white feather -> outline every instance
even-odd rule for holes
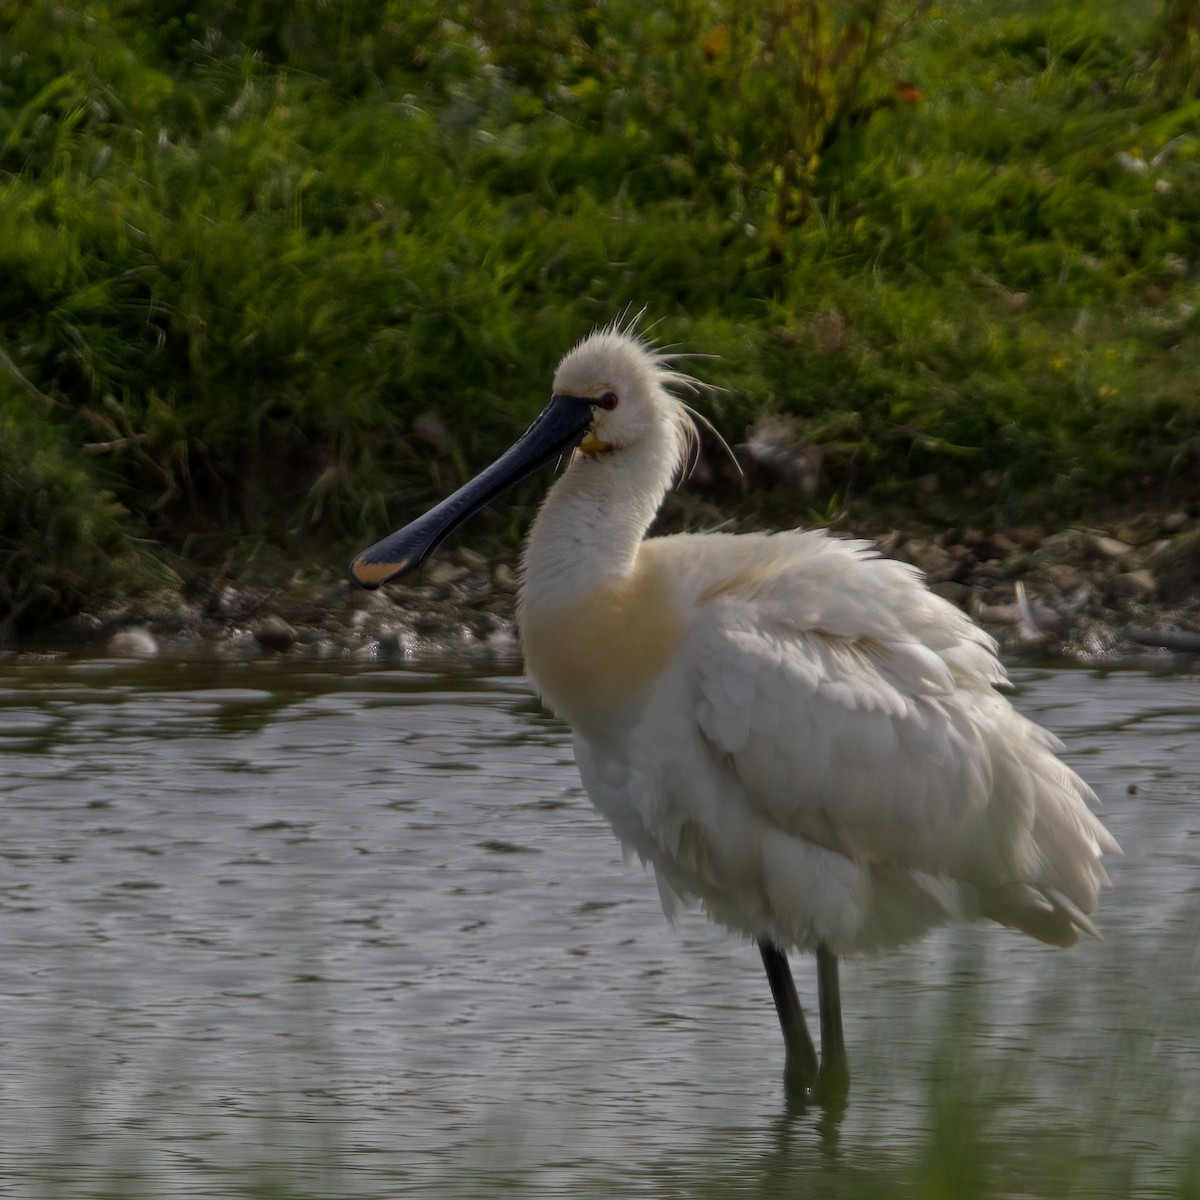
[[[624,844],[654,866],[665,911],[671,917],[680,898],[700,903],[717,921],[745,935],[811,951],[822,943],[838,954],[874,952],[910,939],[952,917],[986,916],[1061,946],[1088,932],[1105,876],[1099,855],[1119,848],[1088,807],[1093,793],[1055,754],[1057,741],[1017,713],[996,689],[1007,681],[991,639],[958,610],[929,591],[914,568],[880,558],[869,545],[810,532],[686,535],[644,541],[647,528],[687,453],[692,423],[668,387],[693,384],[627,328],[610,327],[579,345],[560,365],[554,388],[583,396],[615,392],[617,407],[597,413],[592,432],[603,452],[577,455],[552,490],[530,534],[519,613],[530,672],[551,706],[572,723],[583,785]]]

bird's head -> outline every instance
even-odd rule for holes
[[[674,386],[695,390],[695,382],[671,367],[671,357],[631,330],[614,325],[590,334],[563,358],[552,381],[554,397],[574,397],[590,406],[589,425],[578,447],[582,454],[593,458],[630,449],[650,439],[674,465],[692,443],[693,427],[687,408],[669,389]]]
[[[428,513],[361,553],[350,566],[352,580],[370,589],[417,568],[462,521],[545,462],[577,448],[583,461],[630,462],[647,455],[654,463],[650,475],[669,479],[685,460],[696,441],[693,413],[669,388],[697,389],[697,383],[671,367],[674,356],[657,348],[633,330],[637,317],[628,323],[617,322],[590,335],[565,356],[556,370],[550,403],[517,442],[495,463]]]

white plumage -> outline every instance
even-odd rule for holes
[[[1107,879],[1100,857],[1119,848],[1089,808],[1090,788],[1058,759],[1056,739],[1017,713],[996,689],[1006,681],[992,640],[960,611],[928,590],[915,568],[881,558],[868,544],[813,533],[645,535],[695,436],[688,409],[670,390],[691,385],[661,352],[615,325],[590,336],[564,358],[554,378],[555,402],[580,405],[583,423],[568,441],[579,446],[538,513],[527,543],[518,613],[528,672],[550,708],[571,725],[583,786],[623,843],[653,867],[668,916],[680,902],[697,902],[719,923],[760,943],[787,1038],[792,1090],[837,1101],[848,1085],[837,1005],[836,956],[886,950],[954,917],[987,917],[1062,947],[1095,930],[1088,918]],[[820,1076],[783,954],[787,948],[819,953],[825,1059]],[[384,573],[369,563],[370,550],[355,566],[360,581],[375,585]],[[391,554],[386,565],[410,566],[412,557]]]

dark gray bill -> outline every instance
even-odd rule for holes
[[[511,486],[528,476],[538,467],[579,442],[590,425],[594,401],[584,397],[556,394],[519,440],[492,465],[424,515],[360,553],[349,566],[351,579],[364,588],[373,589],[420,566],[453,530]]]

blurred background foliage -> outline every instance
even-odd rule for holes
[[[598,0],[580,5],[559,0],[196,0],[0,1],[0,618],[48,619],[129,578],[140,561],[167,553],[184,573],[254,543],[329,562],[401,521],[483,465],[535,414],[557,358],[593,325],[645,304],[658,339],[719,356],[696,371],[722,388],[704,407],[733,443],[761,412],[795,415],[823,462],[818,494],[790,505],[796,522],[842,505],[910,520],[1049,523],[1124,505],[1194,505],[1200,498],[1200,317],[1200,0],[1130,4],[1123,0]],[[484,538],[514,542],[528,507],[518,504],[480,529]],[[446,436],[420,435],[429,412]]]

